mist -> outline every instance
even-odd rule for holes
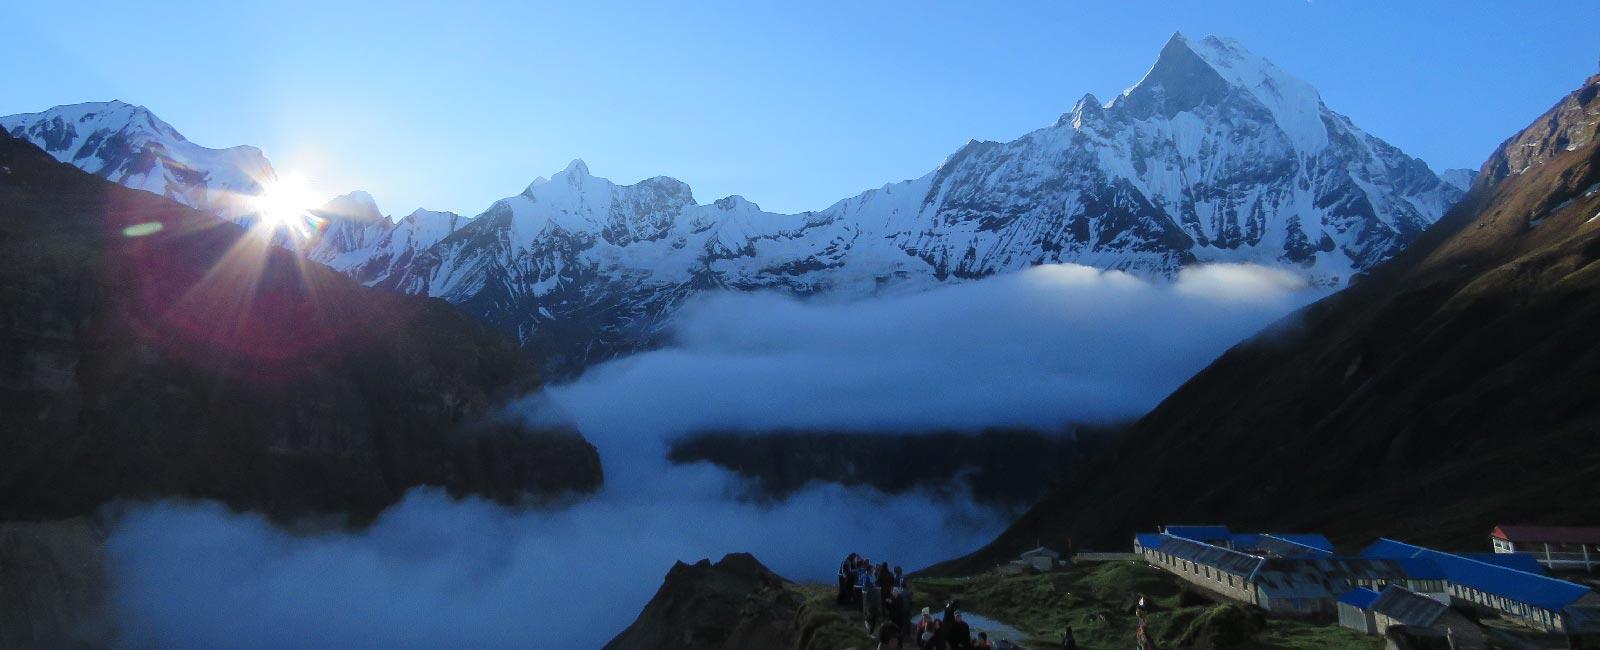
[[[572,419],[600,451],[607,481],[600,493],[564,506],[514,509],[417,488],[363,531],[282,528],[211,503],[161,501],[118,508],[107,549],[114,575],[113,611],[126,646],[174,648],[320,646],[363,647],[600,647],[636,617],[672,564],[746,550],[791,580],[829,581],[841,556],[854,550],[911,570],[973,550],[995,537],[1007,522],[968,499],[813,485],[777,503],[743,501],[747,486],[729,473],[706,464],[668,465],[664,451],[673,437],[697,429],[811,427],[858,431],[1022,425],[1042,426],[1136,418],[1232,344],[1317,296],[1290,273],[1256,266],[1220,265],[1187,270],[1175,282],[1151,282],[1125,274],[1063,264],[917,294],[830,304],[762,294],[715,294],[684,307],[671,346],[596,367],[576,381],[518,401],[512,411],[537,422]]]
[[[713,294],[691,302],[679,313],[672,345],[595,367],[578,381],[549,391],[574,414],[585,433],[642,431],[684,433],[702,429],[769,430],[786,428],[907,431],[1011,425],[1056,429],[1065,423],[1107,423],[1139,417],[1232,345],[1319,295],[1291,272],[1259,266],[1220,264],[1187,269],[1173,282],[1152,282],[1128,274],[1075,265],[1046,265],[1009,275],[907,295],[840,304],[798,300],[771,294]]]

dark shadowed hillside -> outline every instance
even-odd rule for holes
[[[596,450],[573,430],[533,431],[521,423],[493,420],[491,410],[498,401],[538,387],[531,364],[512,343],[439,301],[399,296],[368,289],[320,265],[305,262],[238,227],[154,195],[117,186],[51,159],[31,144],[0,136],[0,519],[60,517],[86,513],[113,498],[171,496],[212,498],[277,514],[324,511],[375,513],[412,486],[428,484],[509,500],[520,494],[593,489],[602,481]]]
[[[1073,484],[1053,492],[988,547],[938,570],[974,570],[1041,540],[1075,539],[1108,548],[1128,546],[1130,533],[1166,521],[1224,521],[1242,526],[1325,530],[1346,544],[1381,534],[1455,547],[1480,547],[1489,528],[1498,522],[1591,523],[1600,515],[1600,357],[1600,145],[1594,138],[1600,119],[1600,77],[1594,77],[1492,155],[1468,197],[1407,251],[1342,292],[1313,305],[1225,354],[1154,409]]]
[[[675,463],[707,461],[753,479],[762,496],[782,498],[816,481],[868,487],[892,494],[921,490],[943,495],[969,495],[979,503],[1020,510],[1037,501],[1048,489],[1062,482],[1064,477],[1079,471],[1106,434],[1102,431],[1080,428],[1076,435],[1042,433],[1023,429],[994,429],[975,434],[958,432],[915,433],[787,431],[762,433],[704,433],[673,441],[668,458]]]

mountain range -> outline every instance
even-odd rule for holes
[[[937,569],[960,573],[985,568],[1045,539],[1060,544],[1071,537],[1085,548],[1126,548],[1133,533],[1167,522],[1225,522],[1247,528],[1324,530],[1338,542],[1358,545],[1381,535],[1452,548],[1477,548],[1492,527],[1507,522],[1586,526],[1600,510],[1600,412],[1590,390],[1600,383],[1600,348],[1593,343],[1600,318],[1600,76],[1594,76],[1491,154],[1466,197],[1407,249],[1346,289],[1305,308],[1228,351],[1114,440],[1096,460],[1048,495],[990,546]]]
[[[1187,265],[1210,262],[1250,262],[1291,267],[1321,286],[1339,286],[1396,254],[1456,201],[1473,174],[1461,169],[1441,175],[1327,107],[1315,89],[1229,39],[1175,34],[1142,79],[1108,102],[1087,94],[1053,124],[1009,142],[970,141],[925,175],[849,197],[819,211],[773,214],[736,195],[700,204],[686,183],[662,176],[624,186],[593,175],[581,160],[470,217],[419,209],[398,219],[385,218],[370,195],[354,191],[315,211],[329,224],[304,253],[374,287],[440,298],[515,335],[557,377],[664,341],[675,311],[688,299],[707,290],[768,291],[845,300],[991,276],[1045,263],[1070,262],[1168,278]],[[248,220],[250,209],[237,201],[274,177],[271,167],[253,147],[211,150],[195,146],[144,108],[113,102],[59,107],[40,113],[0,117],[0,127],[91,173],[233,219]]]

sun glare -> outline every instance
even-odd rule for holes
[[[259,214],[261,224],[271,228],[282,228],[296,225],[305,218],[310,217],[310,210],[315,204],[315,198],[311,193],[308,180],[302,176],[294,175],[284,175],[273,181],[265,184],[261,193],[253,198],[253,203]]]

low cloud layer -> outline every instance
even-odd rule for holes
[[[1213,266],[1186,272],[1176,283],[1157,283],[1076,266],[1050,266],[1010,276],[909,295],[848,304],[812,304],[769,295],[713,295],[684,311],[675,346],[598,367],[578,381],[517,405],[531,419],[573,418],[600,449],[608,481],[600,494],[567,507],[520,511],[416,489],[365,532],[291,532],[212,504],[168,502],[135,506],[117,517],[108,548],[115,570],[117,623],[131,647],[599,647],[634,619],[672,563],[750,550],[780,574],[797,579],[828,581],[840,556],[854,550],[913,569],[975,549],[998,533],[1005,521],[968,501],[815,486],[777,504],[760,505],[737,500],[742,486],[726,472],[706,465],[667,466],[666,441],[683,432],[709,427],[903,429],[1117,420],[1139,415],[1227,347],[1311,298],[1290,274],[1249,266]]]
[[[651,492],[611,489],[591,501],[556,511],[514,511],[479,501],[454,501],[435,491],[416,490],[362,533],[291,534],[252,515],[237,515],[213,504],[162,503],[135,508],[116,525],[108,549],[115,565],[117,622],[129,647],[196,648],[340,647],[345,648],[597,648],[634,620],[673,563],[748,550],[787,578],[827,581],[845,550],[857,550],[913,569],[977,547],[999,531],[1000,520],[967,504],[819,486],[772,508],[728,500],[724,473],[704,467],[678,467],[658,473]]]
[[[1156,282],[1075,265],[1049,265],[1011,275],[909,295],[843,304],[807,302],[770,294],[716,294],[698,300],[680,312],[674,345],[596,367],[573,384],[551,390],[577,417],[586,432],[680,433],[704,428],[767,429],[782,427],[915,430],[942,427],[971,428],[1005,424],[1054,428],[1066,422],[1104,422],[1137,418],[1233,344],[1315,297],[1293,273],[1251,265],[1214,265],[1187,270],[1174,282]]]

